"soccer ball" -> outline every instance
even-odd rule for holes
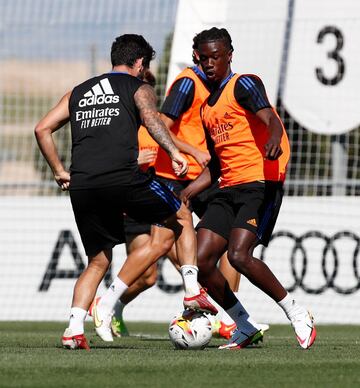
[[[187,310],[186,310],[181,313],[174,316],[169,325],[169,337],[176,349],[204,349],[210,341],[212,337],[212,326],[210,321],[203,313]]]

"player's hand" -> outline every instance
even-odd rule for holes
[[[57,183],[62,190],[65,191],[69,189],[70,179],[70,173],[64,170],[62,171],[54,174],[54,177]]]
[[[147,164],[151,163],[155,161],[157,155],[157,151],[149,149],[144,149],[139,151],[138,159],[137,160],[139,165]]]
[[[172,162],[172,167],[176,175],[180,177],[184,176],[187,173],[188,169],[188,163],[186,159],[179,153],[181,152],[175,151],[177,152],[173,152],[171,156]]]
[[[281,138],[279,138],[275,136],[271,136],[268,141],[265,145],[265,153],[266,159],[272,160],[276,160],[280,157],[283,152],[280,145]]]
[[[198,150],[194,155],[194,157],[198,164],[204,169],[207,165],[209,162],[211,158],[210,154],[208,151],[204,151]]]

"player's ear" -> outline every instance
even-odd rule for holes
[[[135,61],[134,68],[140,73],[142,72],[144,68],[143,63],[144,58],[142,58],[144,57],[140,58]]]
[[[200,61],[200,56],[198,51],[197,50],[193,50],[193,57],[196,61],[198,64]]]
[[[232,51],[233,50],[229,51],[228,58],[228,63],[230,64],[232,61]]]

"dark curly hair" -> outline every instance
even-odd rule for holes
[[[112,45],[111,50],[111,61],[113,66],[122,65],[133,67],[137,59],[143,58],[143,65],[145,68],[149,67],[150,62],[155,56],[155,52],[152,46],[146,41],[142,35],[130,34],[125,34],[116,38]]]
[[[193,50],[198,50],[200,44],[215,41],[219,41],[219,40],[223,41],[228,48],[231,52],[234,50],[232,44],[232,40],[230,35],[226,29],[222,28],[213,27],[208,30],[204,30],[196,35],[193,39],[193,47],[192,45]],[[196,58],[193,53],[193,60],[195,64],[199,64]]]

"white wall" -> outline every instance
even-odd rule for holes
[[[294,291],[296,298],[310,308],[318,322],[343,323],[353,323],[360,324],[359,279],[360,199],[347,197],[298,198],[286,196],[274,233],[284,232],[299,237],[311,232],[316,232],[315,237],[304,238],[295,253],[293,270],[291,266],[291,254],[296,242],[291,237],[276,237],[264,253],[264,259],[287,288],[294,284],[294,270],[299,279],[304,268],[303,261],[306,255],[306,271],[303,281],[304,287],[298,285]],[[54,248],[62,231],[68,230],[75,239],[78,253],[85,264],[86,259],[73,218],[70,202],[68,198],[55,198],[2,198],[0,204],[0,252],[1,256],[0,291],[2,298],[2,307],[1,320],[67,320],[75,279],[52,279],[46,292],[38,290],[53,255]],[[143,294],[127,308],[125,317],[129,320],[168,321],[174,313],[181,310],[182,291],[169,295],[156,286]],[[281,310],[266,296],[243,278],[239,293],[243,302],[256,319],[267,322],[286,322]],[[75,266],[69,245],[65,244],[59,258],[57,270],[74,270]],[[175,285],[181,284],[181,278],[170,264],[165,263],[163,267],[163,275],[167,283]],[[125,257],[124,246],[119,246],[115,248],[113,271],[119,269]],[[339,232],[349,233],[328,244],[330,249],[323,255],[327,239],[334,237]],[[333,283],[325,279],[322,267],[323,259],[329,279],[334,272],[335,263],[337,268]],[[302,288],[318,288],[327,285],[321,294],[310,294]],[[341,294],[333,286],[345,289],[356,288],[349,294]],[[104,289],[103,284],[98,291],[100,295]],[[334,254],[338,257],[336,265]]]

